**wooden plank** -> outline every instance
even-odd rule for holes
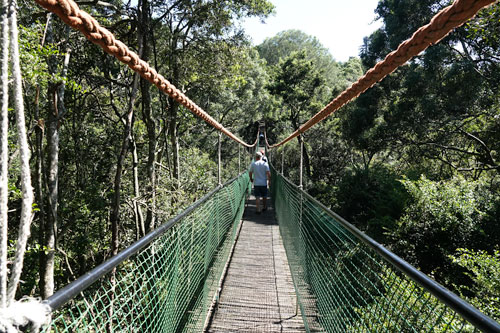
[[[273,209],[271,207],[260,215],[255,214],[255,199],[252,197],[243,217],[242,228],[234,252],[212,320],[206,332],[306,332],[300,313],[296,314],[296,297],[288,264]]]

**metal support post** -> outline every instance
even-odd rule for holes
[[[284,159],[285,149],[283,146],[282,150],[282,154],[281,169],[281,173],[283,176],[284,168]]]
[[[299,179],[299,188],[302,189],[303,187],[303,138],[300,136],[299,135],[300,141],[300,162]]]
[[[221,144],[222,134],[223,133],[219,132],[218,137],[218,185],[221,185],[222,183],[221,165]]]

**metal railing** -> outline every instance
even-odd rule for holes
[[[187,209],[123,251],[57,292],[45,302],[53,309],[53,320],[45,330],[53,332],[100,331],[127,332],[196,332],[202,330],[225,264],[235,237],[237,228],[242,216],[249,185],[248,173],[244,172],[239,176],[210,192]],[[116,267],[116,275],[114,281],[110,280],[111,272]]]
[[[307,331],[351,332],[472,332],[480,330],[486,332],[500,332],[500,324],[488,317],[460,298],[363,233],[344,219],[333,212],[295,185],[272,168],[272,196],[301,311]]]

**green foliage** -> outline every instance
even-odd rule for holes
[[[335,84],[338,79],[339,74],[339,64],[335,61],[327,48],[322,45],[316,37],[308,35],[300,30],[287,30],[279,33],[275,36],[264,40],[265,41],[256,47],[261,57],[266,60],[267,64],[270,68],[277,66],[281,61],[289,56],[294,52],[299,52],[304,51],[308,59],[314,63],[314,67],[319,71],[329,85]]]
[[[358,316],[346,331],[365,331],[369,325],[368,332],[409,332],[413,331],[426,332],[475,332],[474,327],[465,321],[452,310],[410,279],[399,276],[392,269],[385,267],[380,282],[382,294],[374,298],[364,306],[359,307],[354,310]]]
[[[500,251],[496,248],[491,255],[483,250],[472,250],[459,248],[454,255],[450,256],[454,263],[459,265],[467,270],[466,275],[471,278],[474,284],[460,286],[459,290],[463,296],[467,297],[468,301],[486,314],[496,320],[500,320]]]
[[[20,21],[24,23],[21,32],[21,52],[29,127],[33,124],[30,120],[41,121],[32,131],[33,167],[37,161],[35,133],[43,128],[53,96],[48,89],[49,80],[65,86],[64,106],[67,112],[58,124],[60,138],[59,159],[58,246],[64,252],[57,252],[56,288],[81,275],[108,257],[110,249],[109,215],[117,157],[122,142],[124,113],[128,108],[133,72],[108,55],[77,32],[66,35],[66,26],[55,19],[54,42],[41,45],[46,23],[33,22],[32,15],[36,11],[28,4],[22,4]],[[236,132],[259,112],[264,112],[269,95],[265,89],[268,75],[255,50],[251,49],[235,24],[237,19],[249,16],[267,17],[273,10],[273,5],[266,0],[237,1],[222,2],[186,1],[148,2],[151,26],[146,27],[145,16],[137,19],[137,9],[118,1],[108,2],[114,6],[85,5],[85,10],[95,16],[103,26],[112,27],[113,33],[133,50],[138,51],[137,30],[140,25],[151,49],[148,62],[208,111]],[[157,220],[160,224],[216,186],[216,148],[206,144],[213,132],[183,108],[179,113],[178,131],[180,140],[181,188],[172,176],[172,147],[168,137],[171,116],[166,112],[169,101],[153,87],[149,87],[151,95],[151,118],[146,117],[144,104],[149,97],[142,95],[148,89],[140,90],[135,105],[133,136],[137,147],[139,197],[134,196],[131,149],[125,157],[121,182],[120,242],[123,248],[136,239],[135,213],[131,207],[134,201],[139,202],[145,214],[152,205],[148,160],[149,146],[154,145],[157,193],[156,198]],[[43,247],[43,227],[40,222],[49,215],[45,183],[47,169],[42,169],[42,199],[36,201],[40,208],[35,216],[33,234],[29,246],[34,249]],[[33,293],[39,269],[38,258],[40,251],[28,251],[25,279],[30,281],[23,293]],[[224,181],[236,175],[235,146],[234,142],[223,157]],[[71,50],[67,77],[61,76],[62,61],[67,49]],[[11,205],[17,204],[19,194],[14,176],[10,181],[12,188]],[[55,58],[53,75],[49,76],[47,62],[50,57]],[[45,164],[46,156],[41,156],[41,162]]]
[[[314,66],[313,62],[307,59],[305,50],[300,52],[294,52],[289,56],[282,60],[277,68],[272,82],[269,87],[271,93],[281,98],[283,105],[283,109],[280,116],[281,119],[290,121],[294,129],[297,129],[302,122],[312,115],[312,111],[318,108],[319,96],[319,92],[324,82],[323,81],[320,74]]]
[[[483,308],[494,316],[498,316],[498,276],[486,275],[497,271],[495,245],[500,244],[500,197],[498,186],[500,139],[500,37],[499,30],[500,4],[496,4],[479,13],[477,17],[372,88],[363,95],[303,136],[308,157],[306,189],[380,242],[387,244],[425,272],[464,293],[475,305],[483,298],[492,305]],[[339,64],[317,38],[296,30],[283,31],[253,49],[236,22],[246,16],[268,17],[275,9],[270,1],[148,1],[145,16],[138,15],[138,4],[111,0],[110,7],[91,2],[82,6],[135,52],[149,47],[147,61],[211,115],[249,143],[255,140],[257,121],[266,119],[268,139],[272,144],[294,130],[411,34],[450,1],[430,0],[381,0],[376,12],[385,25],[365,39],[360,56]],[[65,84],[64,105],[68,113],[57,123],[60,134],[58,245],[68,257],[57,251],[56,283],[59,287],[103,261],[110,253],[109,213],[117,158],[123,136],[123,120],[130,101],[133,73],[75,31],[67,35],[62,23],[55,19],[55,41],[41,45],[46,23],[33,20],[42,12],[33,3],[20,3],[20,47],[28,131],[32,150],[32,167],[42,164],[42,198],[38,198],[23,278],[22,294],[35,294],[39,271],[38,255],[48,250],[42,243],[42,216],[48,218],[45,122],[53,99],[48,89],[49,81]],[[155,167],[157,224],[165,221],[214,187],[217,182],[217,134],[181,106],[175,115],[169,112],[173,101],[150,85],[140,90],[134,104],[133,137],[139,162],[133,166],[131,145],[124,161],[121,188],[120,240],[123,247],[131,243],[137,235],[133,202],[139,202],[144,213],[153,206],[150,170]],[[225,182],[249,164],[248,155],[225,137],[222,142],[222,177]],[[9,199],[10,239],[14,239],[21,198],[17,157],[10,160]],[[279,169],[284,151],[284,172],[293,179],[298,179],[299,145],[292,143],[273,153],[273,162]],[[175,146],[171,139],[173,122],[179,141],[180,181],[173,176]],[[67,78],[59,74],[67,48],[71,50]],[[15,153],[17,133],[13,124],[9,134],[9,151]],[[138,168],[139,195],[135,195],[132,167]],[[41,161],[37,156],[37,133],[43,136]],[[54,76],[48,75],[48,58],[56,58]],[[457,248],[468,248],[470,252],[455,252]],[[147,42],[140,46],[141,33]],[[473,280],[474,286],[462,287]]]
[[[231,49],[232,57],[226,59],[227,63],[219,68],[219,81],[210,80],[206,81],[201,80],[199,83],[195,83],[193,92],[202,100],[208,100],[211,102],[204,107],[219,121],[228,124],[229,128],[235,133],[248,126],[251,126],[257,120],[263,118],[265,114],[271,112],[271,97],[266,88],[269,81],[269,75],[265,69],[265,64],[254,49],[235,47]],[[255,140],[255,136],[242,131],[242,137],[248,142]],[[193,118],[193,123],[198,123],[198,119]],[[255,130],[255,126],[252,126],[252,130]]]
[[[15,185],[17,184],[12,183],[10,178],[9,177],[8,182],[9,200],[18,200],[22,198],[22,191]]]
[[[482,53],[486,53],[493,54],[497,53],[500,47],[500,38],[498,31],[500,28],[500,7],[497,3],[480,11],[474,20],[467,22],[465,29],[466,30],[467,38],[471,43],[474,48]],[[498,64],[490,63],[494,66]]]
[[[386,233],[393,231],[396,226],[396,222],[403,212],[407,199],[407,195],[396,174],[388,168],[377,164],[367,169],[362,169],[358,168],[344,174],[344,175],[337,185],[335,193],[335,203],[333,206],[335,211],[355,225],[365,231],[379,242],[386,243]]]
[[[352,162],[354,167],[367,169],[374,162],[382,165],[396,175],[409,175],[401,183],[405,188],[401,191],[394,191],[393,199],[382,190],[379,202],[399,202],[400,214],[392,214],[392,228],[383,240],[401,256],[440,282],[469,296],[486,287],[462,289],[474,279],[473,274],[463,275],[466,267],[457,260],[450,260],[457,248],[467,248],[473,251],[487,250],[490,254],[500,241],[499,232],[498,152],[499,148],[499,64],[498,21],[500,6],[496,4],[480,12],[476,18],[452,33],[438,44],[431,47],[407,65],[400,68],[362,95],[352,104],[339,113],[341,138],[357,149]],[[424,1],[406,0],[400,1],[384,0],[379,2],[376,12],[384,22],[384,26],[366,38],[360,55],[364,66],[368,69],[382,59],[449,2],[434,0]],[[358,202],[370,202],[370,192],[374,198],[378,191],[370,191],[363,178],[352,178],[351,173],[345,173],[336,185],[338,189],[331,200],[343,216],[359,225],[358,219],[366,219],[368,208]],[[373,210],[377,220],[383,221],[384,212]],[[347,208],[357,205],[360,215],[353,214]],[[342,190],[343,186],[356,189],[352,192]]]
[[[22,68],[23,79],[28,81],[32,84],[39,84],[45,86],[49,77],[47,70],[46,60],[48,56],[58,54],[58,51],[51,45],[47,45],[43,47],[38,43],[41,38],[40,31],[43,31],[43,25],[36,25],[35,28],[31,27],[20,26],[19,29],[20,37],[19,41],[20,53],[20,61]]]
[[[497,215],[498,200],[488,187],[487,183],[483,181],[467,181],[462,177],[457,176],[449,180],[437,181],[432,181],[422,176],[419,180],[413,181],[406,179],[401,181],[411,198],[404,214],[398,222],[398,227],[392,235],[396,252],[411,263],[417,266],[425,273],[434,275],[440,281],[449,284],[454,280],[458,285],[467,281],[458,277],[457,273],[461,271],[452,263],[449,257],[458,248],[476,248],[491,249],[499,239]],[[496,226],[497,231],[493,231],[492,226]]]
[[[345,89],[351,84],[355,82],[362,76],[363,72],[362,62],[359,58],[355,57],[350,57],[348,61],[342,64],[341,65],[341,73],[340,78],[344,80],[340,88]],[[333,95],[335,95],[339,92],[337,92]]]
[[[499,92],[498,59],[500,49],[493,36],[498,24],[498,5],[494,5],[465,27],[458,30],[437,45],[431,47],[408,65],[400,68],[362,96],[355,103],[356,107],[347,110],[345,117],[345,138],[360,148],[375,153],[390,150],[398,150],[403,152],[400,159],[425,168],[431,173],[439,173],[438,177],[445,177],[456,171],[476,173],[473,177],[485,170],[498,169],[497,157],[499,124],[498,119]],[[380,1],[377,12],[384,20],[385,26],[366,39],[361,55],[364,65],[372,67],[400,42],[412,33],[414,24],[420,25],[446,4],[440,1]],[[482,39],[491,41],[486,44]]]
[[[174,216],[208,192],[217,185],[217,167],[216,160],[212,160],[208,154],[194,147],[181,150],[181,182],[182,186],[174,191],[172,190],[176,181],[168,171],[168,169],[163,168],[158,171],[158,194],[157,192],[158,219],[163,222]]]
[[[435,0],[381,0],[378,4],[375,13],[384,20],[384,25],[383,30],[387,37],[388,47],[392,50],[396,49],[399,44],[405,40],[411,37],[414,32],[420,27],[428,23],[434,14],[445,6],[449,4],[449,1]]]
[[[348,72],[343,72],[352,65],[342,64],[335,61],[327,48],[322,45],[317,38],[306,34],[299,30],[286,30],[271,38],[267,38],[264,42],[256,47],[260,55],[267,63],[267,71],[276,73],[276,70],[285,59],[290,57],[294,53],[304,53],[304,58],[311,62],[310,68],[321,77],[323,88],[316,94],[321,94],[320,103],[315,109],[321,108],[332,95],[337,93],[347,85],[344,79]]]

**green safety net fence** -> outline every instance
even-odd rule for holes
[[[339,221],[340,218],[278,173],[272,167],[272,197],[301,312],[307,331],[350,332],[471,332],[479,331],[453,310],[397,269],[383,257],[359,239]]]
[[[44,329],[48,332],[201,332],[206,322],[209,310],[216,292],[235,237],[244,209],[245,201],[249,188],[249,179],[247,171],[215,191],[199,205],[139,252],[120,264],[116,269],[115,282],[111,282],[110,272],[52,314],[53,319],[49,326]]]

